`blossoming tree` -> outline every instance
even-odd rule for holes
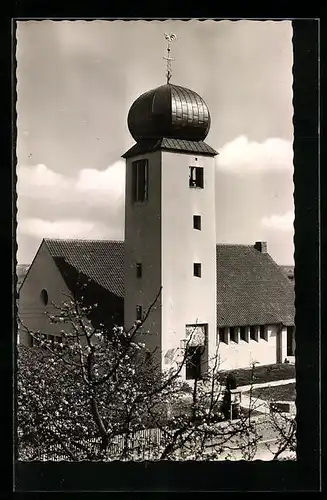
[[[161,291],[145,313],[141,321],[136,322],[129,330],[119,327],[109,328],[100,322],[92,323],[89,318],[94,316],[97,305],[83,305],[82,297],[66,296],[62,304],[54,305],[56,312],[48,317],[51,323],[62,326],[60,332],[60,342],[40,331],[32,331],[21,325],[33,339],[34,347],[18,346],[17,395],[18,450],[20,460],[46,459],[85,460],[196,459],[217,459],[236,445],[244,458],[253,459],[260,436],[251,416],[251,409],[245,414],[239,414],[237,420],[225,420],[219,408],[224,398],[218,351],[203,378],[195,378],[190,385],[181,379],[180,374],[188,358],[187,344],[179,351],[176,367],[164,373],[158,369],[155,353],[148,351],[138,335],[141,326],[148,319]]]

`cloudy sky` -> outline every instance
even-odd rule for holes
[[[89,21],[19,21],[17,32],[17,121],[18,263],[30,263],[43,237],[124,239],[124,163],[120,156],[134,143],[127,127],[127,114],[132,103],[141,93],[165,83],[165,32],[177,34],[178,38],[171,48],[174,56],[172,82],[192,89],[202,96],[210,109],[212,124],[206,142],[217,150],[216,185],[217,242],[253,244],[257,240],[267,241],[269,254],[280,264],[293,265],[293,212],[292,41],[291,22],[229,21],[164,21]]]

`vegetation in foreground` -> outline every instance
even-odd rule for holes
[[[38,346],[31,348],[18,346],[17,398],[18,450],[20,460],[55,460],[59,458],[72,461],[89,460],[143,460],[147,451],[147,460],[177,460],[181,459],[216,460],[233,443],[242,454],[243,459],[250,460],[254,459],[261,436],[255,425],[252,407],[245,415],[234,407],[233,416],[238,420],[230,420],[231,386],[224,388],[226,384],[226,373],[219,370],[218,351],[204,380],[196,376],[191,387],[186,388],[180,377],[181,371],[187,361],[191,362],[188,346],[204,349],[203,345],[195,344],[192,332],[184,347],[176,351],[173,368],[163,374],[157,369],[155,352],[148,352],[140,340],[139,331],[158,299],[159,295],[144,314],[142,321],[136,322],[127,332],[122,328],[107,329],[104,325],[93,326],[88,319],[96,306],[84,307],[78,296],[68,297],[62,304],[53,306],[57,312],[48,318],[52,323],[62,325],[62,343],[45,336],[46,332],[26,330]],[[295,423],[276,421],[276,427],[280,428],[280,453],[275,454],[275,458],[290,447],[294,449]],[[187,398],[188,411],[175,413],[172,409],[182,407]],[[232,386],[241,384],[236,370]],[[252,374],[250,380],[254,380],[257,370],[253,368],[247,372]]]

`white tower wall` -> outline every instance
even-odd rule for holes
[[[160,290],[161,282],[161,151],[135,156],[126,160],[125,207],[125,285],[124,318],[126,328],[130,328],[136,320],[136,306],[141,305],[144,312],[148,309]],[[151,352],[156,348],[158,355],[161,351],[161,297],[159,297],[141,331],[150,331],[141,336]],[[143,158],[149,159],[148,174],[148,199],[144,202],[132,202],[132,163]],[[142,278],[137,278],[136,271],[136,263],[142,263]]]
[[[126,179],[125,223],[125,285],[126,289],[125,304],[125,324],[128,329],[136,319],[136,305],[142,305],[144,312],[153,301],[162,286],[161,294],[143,328],[142,340],[146,343],[150,350],[156,349],[163,369],[170,368],[175,349],[180,348],[186,335],[186,325],[207,324],[207,349],[206,356],[210,358],[214,355],[216,343],[216,241],[215,218],[215,164],[214,157],[163,151],[127,158]],[[142,203],[132,203],[131,169],[132,163],[142,158],[148,159],[148,200]],[[191,188],[189,184],[190,166],[204,167],[204,188]],[[193,229],[193,215],[201,215],[201,230]],[[193,272],[193,263],[201,263],[201,277],[194,277]],[[142,279],[136,276],[136,262],[142,263],[143,273]],[[181,374],[185,376],[185,369]]]
[[[215,350],[216,328],[216,240],[215,217],[215,163],[213,157],[171,152],[162,152],[162,215],[161,219],[162,241],[162,282],[163,286],[162,301],[162,348],[164,357],[168,350],[181,345],[181,341],[186,337],[186,325],[205,324],[207,328],[208,354],[210,359]],[[204,188],[189,188],[190,166],[204,167]],[[201,215],[201,230],[193,229],[193,215]],[[201,263],[201,277],[194,277],[193,272],[193,263]]]

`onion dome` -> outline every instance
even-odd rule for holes
[[[180,86],[169,84],[165,84],[143,94],[134,101],[129,111],[128,118],[128,127],[131,134],[136,142],[146,139],[150,139],[171,138],[192,141],[203,141],[206,137],[209,131],[211,122],[209,110],[204,100],[196,92]]]

